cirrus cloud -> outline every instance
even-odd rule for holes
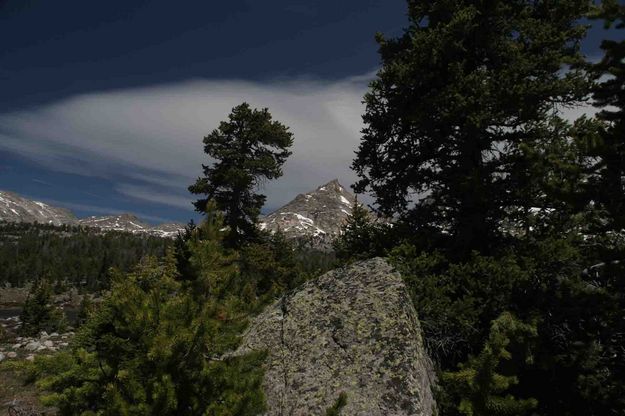
[[[290,127],[295,137],[293,154],[284,166],[285,175],[279,180],[269,183],[263,191],[268,195],[268,208],[275,208],[293,198],[295,194],[307,191],[336,177],[347,186],[356,178],[349,167],[359,141],[362,124],[362,97],[374,73],[332,82],[302,78],[261,83],[237,80],[193,80],[165,85],[92,93],[71,97],[37,108],[9,113],[0,114],[0,149],[18,154],[43,165],[49,169],[87,176],[110,178],[119,194],[156,203],[178,207],[189,206],[192,198],[185,189],[201,172],[201,164],[209,162],[202,150],[202,138],[226,118],[232,108],[244,101],[255,107],[268,107],[274,117]]]
[[[332,82],[303,78],[260,83],[240,80],[209,80],[197,79],[171,84],[85,94],[64,99],[39,108],[0,114],[0,149],[26,157],[50,169],[79,175],[105,178],[111,181],[118,195],[170,207],[191,209],[192,196],[185,190],[201,172],[201,164],[210,162],[202,150],[202,138],[227,117],[231,108],[245,101],[256,107],[268,107],[274,118],[289,126],[295,137],[292,155],[285,164],[283,177],[266,185],[262,191],[268,196],[266,210],[272,210],[289,201],[298,193],[306,192],[336,177],[347,187],[356,179],[349,167],[359,142],[364,108],[362,98],[374,73],[369,73]],[[563,115],[570,121],[584,114],[592,115],[597,110],[588,105],[562,110]]]

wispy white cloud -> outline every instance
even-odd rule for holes
[[[336,177],[347,186],[356,178],[349,168],[359,140],[362,123],[362,98],[372,73],[361,76],[330,82],[309,79],[281,80],[265,83],[231,80],[193,80],[174,84],[80,95],[31,110],[0,114],[0,149],[20,154],[51,169],[76,174],[109,178],[119,185],[115,188],[122,194],[157,203],[179,207],[190,207],[191,196],[185,200],[186,187],[201,173],[201,164],[209,162],[202,150],[202,138],[226,118],[232,107],[246,101],[255,107],[268,107],[275,118],[289,126],[295,137],[293,154],[286,164],[284,177],[268,184],[264,190],[268,197],[268,208],[276,207],[290,200],[295,194],[307,191]]]
[[[240,80],[193,80],[167,85],[85,94],[26,111],[0,114],[0,149],[20,154],[51,169],[81,175],[103,177],[115,182],[114,188],[120,195],[163,205],[192,210],[190,203],[194,198],[185,191],[201,172],[201,164],[210,162],[203,152],[202,138],[226,118],[232,107],[246,101],[255,107],[268,107],[275,118],[289,126],[295,137],[293,154],[285,165],[283,177],[267,184],[263,191],[268,196],[267,209],[273,209],[287,202],[297,194],[308,191],[336,177],[347,187],[356,179],[349,167],[359,142],[364,108],[362,98],[375,71],[362,75],[331,82],[303,78],[260,83]],[[564,114],[569,119],[594,112],[588,106],[565,110]]]
[[[192,209],[192,198],[188,195],[182,195],[179,193],[173,193],[163,192],[157,187],[142,186],[123,183],[115,187],[116,191],[131,198],[157,203],[162,205],[166,205],[186,209]]]
[[[52,184],[48,182],[37,178],[33,178],[32,181],[33,182],[43,185],[48,186],[53,186]]]

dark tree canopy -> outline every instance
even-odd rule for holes
[[[612,230],[620,230],[625,228],[625,87],[625,41],[604,40],[601,45],[604,55],[601,61],[591,66],[593,72],[598,81],[593,90],[594,104],[602,109],[596,116],[602,123],[599,133],[599,140],[593,154],[598,160],[597,169],[598,174],[591,183],[591,197],[598,205],[602,213],[604,227],[603,231]],[[619,29],[625,29],[625,6],[614,0],[604,0],[595,17],[603,19],[608,27],[614,25]]]
[[[194,205],[199,212],[205,212],[208,200],[214,200],[219,210],[223,211],[225,223],[229,228],[227,243],[232,246],[239,246],[242,242],[252,240],[257,233],[256,223],[266,197],[255,192],[266,181],[282,176],[282,166],[291,153],[289,149],[293,142],[293,135],[285,125],[273,119],[267,108],[260,110],[250,108],[249,104],[244,103],[232,109],[227,121],[220,122],[220,126],[204,138],[204,150],[214,162],[209,165],[203,165],[204,176],[197,179],[196,183],[188,187],[191,193],[205,196],[196,201]]]
[[[415,228],[434,231],[445,230],[458,252],[487,251],[498,245],[502,219],[511,213],[545,205],[545,193],[540,184],[541,175],[536,175],[536,159],[547,160],[547,155],[535,150],[547,143],[556,150],[568,132],[568,125],[558,117],[557,108],[578,103],[587,93],[587,80],[584,71],[574,70],[561,75],[565,65],[580,62],[579,43],[586,29],[577,22],[589,6],[586,0],[546,1],[509,0],[471,1],[409,0],[409,25],[402,36],[392,39],[378,38],[383,65],[365,98],[364,130],[353,168],[361,178],[354,188],[359,192],[371,191],[383,213],[414,221]]]
[[[92,291],[104,289],[109,286],[109,269],[113,268],[123,271],[129,271],[145,256],[161,257],[172,243],[169,239],[117,231],[102,233],[98,229],[67,225],[57,226],[46,224],[12,223],[0,222],[0,286],[9,285],[20,287],[38,279],[44,279],[52,283],[57,291],[73,286]]]

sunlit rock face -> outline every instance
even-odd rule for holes
[[[332,240],[339,235],[342,226],[351,213],[353,206],[356,202],[355,196],[348,191],[336,179],[310,192],[297,195],[295,199],[263,218],[260,224],[260,228],[273,232],[280,230],[289,239],[309,240],[316,247],[329,247]]]
[[[244,335],[242,343],[236,354],[241,354],[252,351],[266,351],[264,387],[268,408],[266,415],[323,415],[336,401],[340,393],[347,394],[347,403],[341,414],[374,416],[405,415],[428,416],[435,414],[435,404],[432,394],[434,379],[430,361],[424,349],[420,324],[402,279],[384,259],[376,258],[332,271],[307,283],[280,299],[256,318]]]
[[[30,200],[12,192],[0,191],[0,220],[10,222],[22,222],[58,225],[67,224],[74,224],[77,218],[67,209],[56,207],[37,201]]]

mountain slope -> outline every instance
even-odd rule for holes
[[[80,225],[97,228],[104,230],[126,231],[135,232],[143,232],[148,230],[150,226],[144,223],[142,223],[140,219],[134,215],[130,214],[119,214],[121,215],[103,216],[93,216],[81,219],[78,221]]]
[[[73,213],[67,209],[51,206],[41,202],[30,200],[12,192],[0,191],[0,219],[9,222],[26,222],[58,225],[67,224],[75,224],[77,220]]]
[[[149,234],[156,236],[164,237],[173,238],[177,237],[179,232],[183,231],[186,225],[181,223],[163,223],[151,227],[148,231]]]
[[[136,216],[132,214],[125,213],[125,214],[106,216],[92,216],[78,220],[78,224],[89,227],[98,228],[104,231],[123,231],[135,233],[143,233],[161,237],[168,237],[172,238],[177,236],[179,231],[183,230],[186,225],[177,223],[166,223],[152,226],[143,222]]]
[[[314,245],[319,246],[328,245],[334,238],[340,234],[340,229],[350,214],[356,199],[354,195],[349,192],[335,179],[319,187],[315,190],[307,193],[297,195],[295,199],[261,219],[260,228],[273,232],[280,230],[287,238],[292,239],[296,238],[311,239]]]
[[[120,231],[149,234],[154,236],[174,238],[180,230],[184,229],[185,225],[176,223],[168,223],[152,226],[143,222],[133,214],[125,214],[106,216],[95,216],[79,219],[70,211],[64,208],[55,207],[41,202],[30,200],[12,192],[0,191],[0,221],[50,224],[57,225],[79,225],[89,227],[98,228],[104,231]]]

